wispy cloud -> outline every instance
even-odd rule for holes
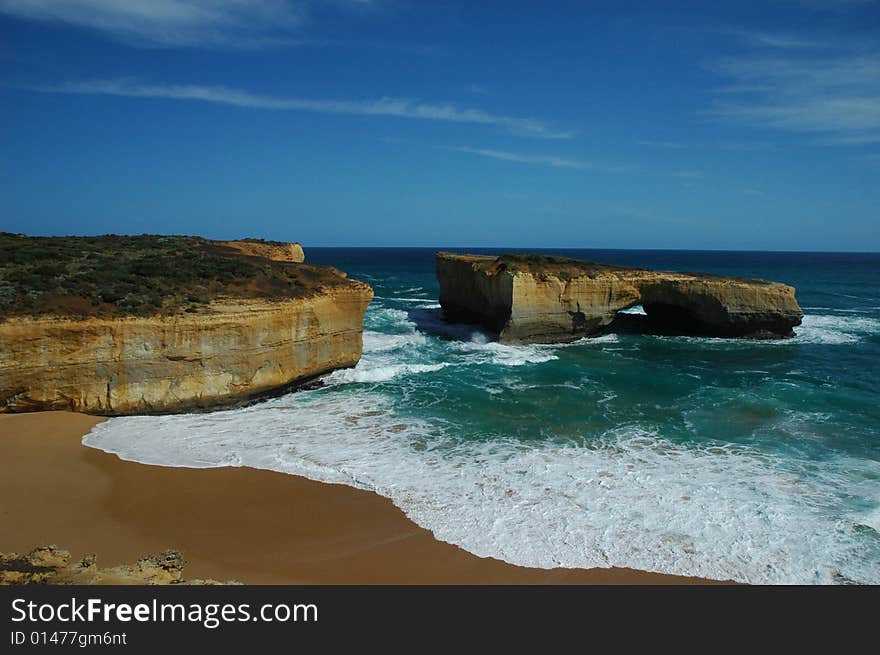
[[[0,0],[0,13],[23,20],[64,25],[91,30],[135,47],[164,48],[191,47],[249,49],[283,46],[348,47],[393,51],[421,55],[435,55],[441,52],[437,45],[393,42],[356,38],[337,39],[324,36],[317,38],[309,33],[311,27],[332,10],[335,18],[342,14],[381,13],[381,9],[388,3],[384,0]]]
[[[548,166],[558,168],[564,168],[582,170],[600,170],[608,172],[623,172],[630,169],[627,165],[605,164],[561,157],[552,155],[534,154],[528,154],[492,149],[462,146],[451,149],[460,152],[503,161]]]
[[[753,141],[695,141],[686,143],[682,142],[670,141],[641,140],[636,142],[639,145],[655,148],[674,150],[697,149],[702,149],[736,151],[751,151],[767,149],[771,147],[769,143]]]
[[[791,49],[800,49],[821,48],[826,46],[821,40],[790,34],[766,32],[760,31],[738,31],[733,33],[745,39],[754,45],[772,48]]]
[[[816,143],[864,144],[876,142],[880,136],[880,55],[876,52],[851,52],[844,46],[839,47],[793,48],[788,40],[773,51],[753,51],[719,60],[710,67],[729,82],[720,89],[711,113],[722,119],[767,128],[811,134]]]
[[[59,23],[95,30],[117,39],[143,46],[223,46],[248,47],[289,42],[294,36],[291,32],[302,25],[312,7],[318,5],[331,5],[356,8],[369,7],[372,3],[361,0],[0,0],[0,13],[27,20]]]
[[[256,94],[246,91],[219,86],[183,85],[152,85],[123,80],[96,80],[41,87],[35,90],[48,92],[199,101],[240,107],[284,111],[304,111],[320,113],[383,116],[496,126],[504,128],[517,135],[548,139],[567,139],[573,136],[572,132],[555,130],[540,120],[496,114],[479,109],[462,108],[450,103],[429,103],[411,99],[385,97],[369,100],[342,100],[291,98]]]
[[[681,170],[677,171],[674,171],[670,174],[675,177],[687,179],[701,179],[705,177],[705,175],[702,171],[696,170]]]
[[[512,162],[543,165],[561,168],[586,169],[590,167],[585,162],[553,156],[537,155],[532,155],[499,150],[465,147],[454,148],[458,151],[494,159]]]
[[[644,140],[639,140],[636,144],[651,147],[670,149],[685,149],[689,147],[688,145],[680,142],[668,141]]]

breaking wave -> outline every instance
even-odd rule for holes
[[[476,554],[534,567],[632,567],[646,570],[756,583],[880,582],[877,560],[880,540],[860,530],[860,524],[876,525],[876,512],[866,517],[848,517],[839,508],[841,496],[851,493],[843,472],[866,464],[845,459],[829,463],[818,476],[804,464],[783,462],[747,448],[729,446],[697,447],[674,444],[642,425],[619,426],[587,444],[524,444],[518,440],[469,441],[451,437],[440,425],[397,415],[392,399],[384,395],[334,393],[332,389],[291,395],[249,408],[209,414],[116,418],[98,425],[83,442],[133,461],[170,466],[206,467],[240,465],[273,470],[371,490],[389,498],[411,518],[440,538]],[[880,476],[880,464],[874,463],[866,475]]]

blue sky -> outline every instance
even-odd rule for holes
[[[476,246],[880,251],[880,2],[868,0],[766,0],[762,2],[474,2],[391,0],[0,0],[0,229],[35,234],[188,233],[220,238],[251,236],[304,242],[305,246]]]

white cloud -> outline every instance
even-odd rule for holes
[[[685,149],[690,146],[680,142],[648,140],[639,140],[636,144],[651,147],[670,149]]]
[[[756,45],[772,48],[787,49],[799,49],[820,48],[825,46],[821,41],[790,34],[782,34],[767,32],[754,32],[745,31],[736,33]]]
[[[388,97],[370,100],[338,100],[289,98],[255,94],[245,91],[218,86],[182,85],[157,85],[143,84],[126,80],[98,80],[93,81],[70,83],[58,86],[42,87],[36,90],[51,92],[202,101],[239,107],[287,111],[305,111],[321,113],[390,116],[403,118],[489,125],[503,127],[517,135],[550,139],[566,139],[572,137],[574,133],[554,130],[540,120],[495,114],[479,109],[461,108],[451,103],[435,104],[417,100]]]
[[[555,167],[565,168],[584,169],[590,167],[584,162],[552,156],[536,155],[530,155],[498,150],[466,147],[455,148],[457,151],[505,161],[524,163],[545,165]]]
[[[559,168],[566,168],[582,170],[602,170],[612,172],[621,172],[628,169],[628,167],[616,165],[603,165],[592,162],[566,158],[550,155],[539,155],[527,154],[491,149],[462,146],[463,147],[452,148],[456,151],[504,161],[549,166]]]
[[[723,119],[750,125],[813,135],[815,142],[856,144],[877,142],[880,131],[880,56],[875,52],[851,52],[843,46],[824,50],[810,49],[795,51],[790,47],[781,46],[787,51],[770,54],[753,52],[725,58],[710,67],[730,83],[720,89],[711,113]]]
[[[282,41],[289,36],[289,31],[302,23],[307,3],[284,0],[0,0],[0,12],[26,20],[57,22],[100,31],[113,37],[139,45],[168,46],[250,46]]]

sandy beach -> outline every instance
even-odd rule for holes
[[[102,566],[114,566],[171,548],[182,551],[187,561],[184,577],[235,580],[248,584],[687,584],[703,580],[623,569],[530,569],[476,556],[434,538],[430,532],[417,526],[388,500],[373,493],[269,471],[246,468],[187,469],[151,466],[119,460],[116,456],[83,446],[80,439],[102,418],[65,412],[0,415],[0,552],[26,552],[37,546],[55,544],[70,551],[74,559],[93,552]]]

